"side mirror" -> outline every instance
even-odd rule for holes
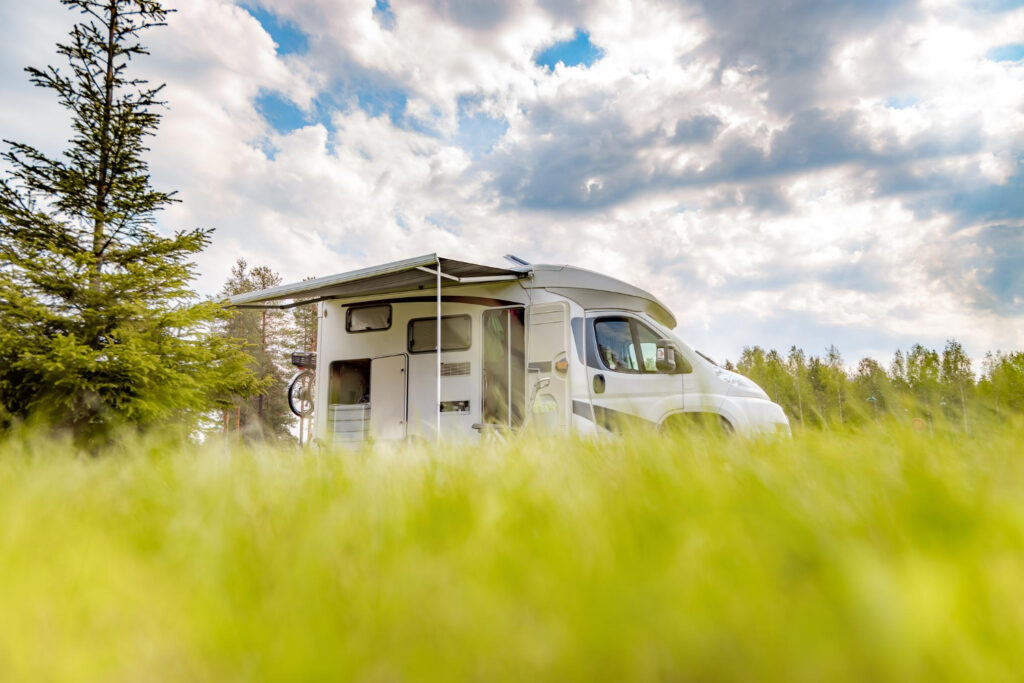
[[[668,339],[657,340],[656,353],[656,367],[659,373],[666,374],[684,374],[691,373],[693,369],[690,363],[680,352],[673,341]]]
[[[656,342],[656,368],[661,373],[670,374],[675,372],[677,366],[675,348],[672,344],[671,340],[665,339],[661,339]]]

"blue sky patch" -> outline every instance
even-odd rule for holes
[[[396,89],[378,89],[371,87],[358,89],[356,96],[359,108],[371,116],[376,118],[386,114],[396,127],[404,117],[407,101],[407,97],[404,92]]]
[[[979,11],[988,12],[1002,12],[1009,11],[1024,6],[1024,0],[972,0],[966,4],[968,8]]]
[[[302,127],[308,125],[309,121],[306,115],[296,105],[286,98],[275,92],[262,92],[254,99],[257,110],[276,131],[283,134]]]
[[[333,129],[332,115],[339,112],[350,112],[354,106],[374,119],[385,115],[396,128],[415,131],[435,137],[439,137],[437,131],[429,128],[422,122],[406,115],[407,95],[404,91],[390,83],[386,84],[371,82],[360,78],[354,82],[336,82],[318,93],[312,103],[312,112],[305,117],[305,126],[317,123],[324,125],[329,131]]]
[[[375,5],[373,11],[373,17],[383,29],[390,31],[394,29],[396,22],[394,14],[387,0],[375,0]]]
[[[951,194],[946,209],[957,212],[970,223],[999,220],[1019,220],[1024,214],[1024,167],[1018,166],[1017,172],[1003,184],[988,184],[974,188],[961,188]],[[1020,237],[1024,240],[1024,230]]]
[[[456,216],[449,214],[429,214],[424,216],[424,221],[428,224],[438,228],[452,235],[458,235],[458,228],[462,222]]]
[[[913,96],[899,97],[889,97],[886,101],[886,107],[892,109],[904,109],[913,107],[919,103],[919,99]]]
[[[503,118],[496,118],[479,111],[474,111],[473,104],[473,98],[462,96],[458,102],[458,131],[455,136],[454,142],[460,147],[470,153],[474,158],[478,158],[489,152],[509,128],[508,122]]]
[[[992,61],[999,62],[1009,61],[1010,62],[1016,62],[1024,60],[1024,44],[1009,44],[994,48],[988,51],[986,58]]]
[[[991,296],[993,308],[1000,311],[1023,312],[1024,308],[1021,298],[1024,293],[1024,270],[1019,266],[1024,260],[1024,230],[1015,225],[998,225],[986,229],[975,241],[993,249],[980,259],[984,264],[981,279],[987,293]],[[966,265],[976,267],[978,263],[974,262]]]
[[[275,14],[264,9],[247,5],[240,6],[251,14],[263,27],[277,45],[277,54],[282,55],[297,53],[304,53],[308,48],[308,37],[294,23],[282,20]]]
[[[578,29],[573,39],[556,43],[542,51],[535,58],[535,63],[552,71],[559,62],[569,67],[580,65],[589,67],[604,55],[604,51],[591,43],[589,33]]]

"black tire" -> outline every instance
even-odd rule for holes
[[[309,417],[313,411],[313,386],[314,374],[308,370],[303,370],[293,377],[287,389],[288,404],[293,413],[302,418]]]
[[[681,433],[693,434],[697,433],[714,434],[724,436],[732,435],[736,430],[726,418],[716,413],[700,412],[689,412],[685,413],[678,413],[670,416],[661,424],[661,431],[666,434]]]

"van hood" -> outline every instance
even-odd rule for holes
[[[716,375],[727,387],[726,394],[730,396],[757,398],[766,400],[770,400],[766,392],[758,385],[748,378],[738,373],[727,370],[718,366],[714,366],[714,371]]]

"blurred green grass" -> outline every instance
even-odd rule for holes
[[[532,438],[488,445],[407,446],[341,453],[239,448],[217,441],[198,446],[172,445],[155,437],[128,439],[104,457],[79,456],[63,441],[24,434],[0,444],[0,680],[650,680],[1012,680],[1024,669],[1024,428],[1018,425],[930,435],[891,425],[846,432],[798,432],[792,440],[751,441],[704,435],[639,435],[598,441]]]

